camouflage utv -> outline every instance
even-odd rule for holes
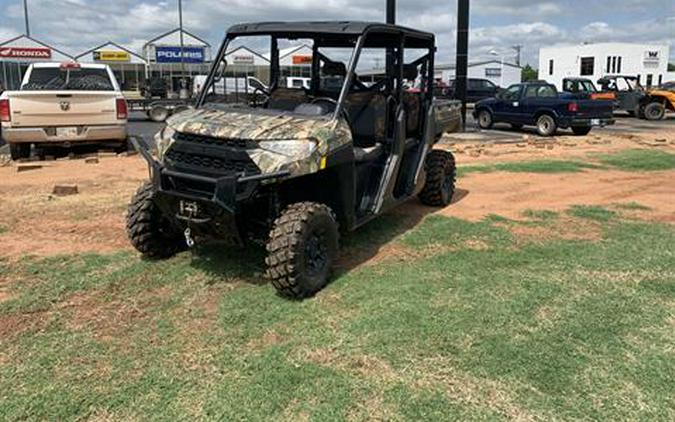
[[[433,98],[435,40],[432,34],[381,23],[343,22],[323,23],[264,23],[236,25],[229,30],[194,110],[175,115],[157,136],[155,155],[140,143],[135,143],[151,167],[151,180],[138,191],[129,208],[128,233],[133,245],[148,258],[166,258],[199,242],[218,240],[240,245],[253,240],[267,244],[267,275],[282,297],[309,298],[325,286],[338,253],[339,231],[352,231],[414,196],[430,206],[447,206],[453,197],[455,178],[455,161],[449,152],[431,149],[444,132],[456,131],[460,124],[459,102],[438,101]],[[263,41],[270,47],[269,88],[260,84],[246,85],[244,93],[232,91],[229,81],[238,72],[236,65],[229,67],[225,59],[241,43],[260,45]],[[310,87],[289,88],[284,82],[281,53],[283,47],[307,44],[313,48],[311,59],[304,57],[311,83]],[[372,69],[379,63],[387,63],[385,70],[363,77],[360,68]]]

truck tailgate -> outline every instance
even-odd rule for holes
[[[112,125],[120,123],[117,119],[116,104],[117,94],[112,92],[72,91],[64,92],[19,91],[12,92],[9,96],[13,127],[78,126]]]
[[[581,100],[577,102],[579,106],[579,110],[576,117],[585,118],[611,118],[613,115],[613,102],[609,100]]]
[[[453,100],[434,99],[433,103],[437,135],[440,135],[444,133],[450,133],[458,131],[461,125],[461,102]]]

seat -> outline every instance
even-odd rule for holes
[[[346,110],[349,117],[354,137],[354,145],[358,147],[369,148],[386,141],[387,103],[387,99],[385,94],[380,92],[367,92],[362,92],[350,93],[346,100]]]
[[[356,163],[366,163],[375,161],[382,156],[384,151],[383,147],[381,143],[377,143],[373,146],[368,148],[354,147],[354,157]]]

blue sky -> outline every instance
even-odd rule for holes
[[[516,0],[472,0],[471,60],[489,58],[489,51],[497,51],[508,57],[513,55],[510,46],[517,44],[523,45],[523,62],[536,65],[539,48],[543,45],[609,41],[626,41],[652,43],[671,43],[671,62],[675,62],[675,0],[572,0],[550,1]],[[177,26],[176,0],[28,0],[34,36],[72,54],[77,54],[110,40],[138,50],[146,40]],[[382,20],[385,0],[184,0],[186,28],[216,45],[220,42],[224,30],[232,24],[244,21],[329,19]],[[399,0],[399,22],[410,26],[435,32],[438,37],[440,62],[453,61],[456,1],[418,0]],[[0,41],[23,32],[23,17],[22,0],[0,0]]]

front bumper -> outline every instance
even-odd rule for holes
[[[127,129],[126,125],[108,125],[106,126],[82,126],[77,128],[77,135],[65,137],[56,135],[56,127],[13,128],[7,127],[2,127],[2,136],[5,141],[9,143],[27,143],[80,144],[89,142],[112,141],[123,141],[127,139]]]
[[[244,239],[239,224],[240,205],[253,197],[263,182],[276,179],[283,179],[291,174],[287,171],[272,174],[251,176],[235,175],[216,178],[169,170],[153,156],[144,144],[134,137],[130,137],[131,142],[149,164],[152,182],[155,190],[155,202],[165,217],[169,218],[176,227],[182,230],[189,229],[197,237],[225,240],[231,243],[242,244]]]

